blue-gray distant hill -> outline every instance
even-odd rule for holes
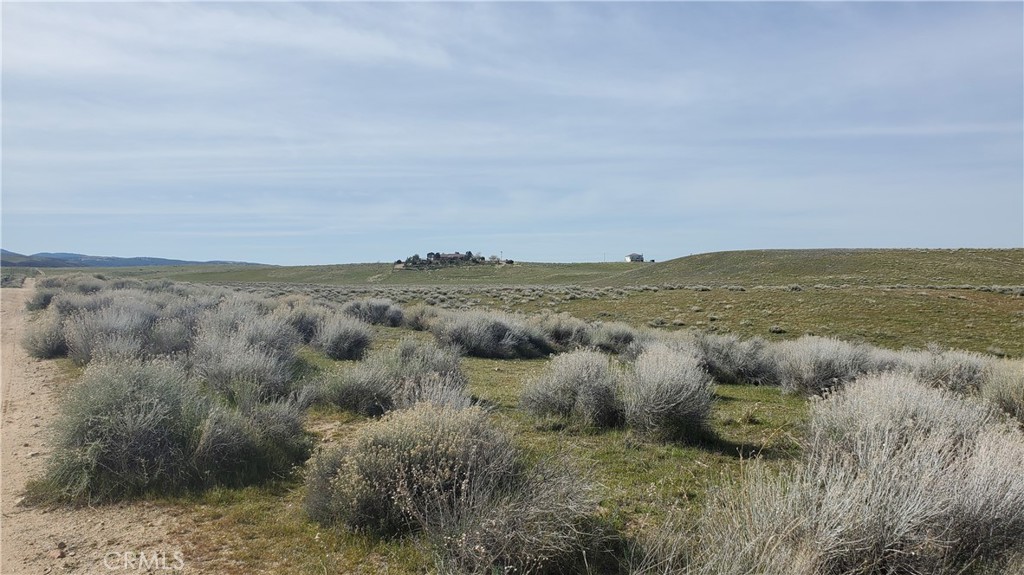
[[[67,253],[59,252],[55,253],[45,252],[33,254],[28,256],[5,250],[0,250],[0,265],[15,267],[32,267],[43,268],[66,267],[136,267],[159,266],[200,265],[221,265],[225,264],[240,265],[262,265],[246,262],[218,261],[195,261],[148,257],[128,257],[96,256],[73,253]]]

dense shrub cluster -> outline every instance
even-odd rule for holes
[[[906,370],[912,372],[916,379],[928,385],[960,393],[977,393],[988,378],[995,362],[994,358],[975,353],[956,350],[944,350],[934,345],[923,351],[905,351],[900,353],[899,360]]]
[[[285,298],[276,312],[283,315],[287,323],[292,326],[299,335],[303,343],[308,344],[313,340],[325,322],[331,310],[323,306],[314,305],[305,300],[293,298]]]
[[[693,343],[701,359],[703,365],[718,383],[730,384],[777,385],[779,382],[775,359],[767,342],[760,338],[744,340],[733,334],[716,334],[698,331],[693,338]]]
[[[22,338],[21,343],[30,356],[42,359],[48,359],[66,356],[68,351],[64,333],[64,328],[61,316],[53,310],[48,310],[35,319],[32,323],[27,326]]]
[[[425,304],[416,304],[405,309],[403,317],[403,324],[409,329],[417,331],[428,331],[432,323],[441,313],[439,309]]]
[[[403,319],[403,312],[402,308],[389,299],[379,299],[371,298],[350,301],[344,304],[341,309],[342,313],[359,320],[372,324],[394,327],[401,326]]]
[[[192,368],[197,375],[210,386],[234,401],[256,400],[261,401],[282,397],[290,391],[289,385],[300,339],[298,333],[282,317],[272,314],[258,302],[231,299],[208,311],[199,321],[198,330],[189,359]]]
[[[784,390],[815,397],[804,459],[779,473],[753,469],[742,483],[710,497],[705,515],[695,527],[672,522],[636,554],[635,572],[739,573],[952,573],[1009,570],[1002,558],[1024,555],[1018,534],[1024,531],[1024,487],[1018,477],[1024,458],[1020,433],[1002,423],[1001,410],[1024,424],[1024,365],[956,350],[892,351],[813,335],[777,343],[706,333],[669,334],[618,323],[588,323],[565,314],[543,313],[529,318],[497,312],[443,310],[429,305],[402,307],[354,287],[333,305],[290,296],[280,301],[222,290],[158,282],[80,277],[48,281],[29,305],[38,312],[22,343],[35,357],[69,357],[87,367],[82,381],[66,397],[47,474],[33,489],[41,496],[83,502],[112,500],[149,492],[172,492],[218,485],[241,485],[287,474],[307,458],[311,444],[302,429],[303,411],[313,397],[297,389],[298,351],[305,344],[333,359],[362,360],[322,379],[318,399],[380,419],[366,424],[345,447],[323,453],[307,470],[307,511],[318,522],[389,536],[417,533],[435,547],[439,572],[565,571],[580,554],[594,500],[589,487],[566,466],[529,458],[491,424],[469,395],[459,353],[492,358],[537,358],[564,350],[522,391],[521,408],[537,416],[567,418],[595,428],[622,425],[663,440],[695,440],[709,435],[713,382],[780,385]],[[405,339],[394,348],[367,354],[374,333],[369,323],[431,331],[437,343]],[[467,307],[480,302],[466,297],[411,290],[397,302],[428,296],[444,307]],[[526,299],[587,297],[582,291],[523,288],[514,297]],[[497,291],[489,296],[503,302],[513,296]]]
[[[624,423],[640,432],[668,440],[692,440],[706,437],[710,432],[709,421],[712,399],[712,379],[694,354],[684,347],[674,348],[661,344],[644,346],[632,364],[622,371],[612,365],[608,356],[592,350],[580,350],[556,356],[541,375],[527,384],[521,396],[521,406],[532,415],[571,418],[590,426],[609,427]]]
[[[775,345],[774,352],[778,378],[784,390],[809,395],[818,395],[830,389],[836,388],[866,373],[883,370],[886,366],[884,359],[876,358],[875,349],[865,344],[855,344],[832,338],[813,336],[804,336],[794,340],[781,342]]]
[[[922,573],[1003,572],[1004,562],[1024,551],[1020,537],[1024,524],[1024,436],[1001,423],[991,409],[975,401],[927,387],[908,375],[886,374],[864,378],[812,406],[810,442],[803,461],[793,469],[777,474],[758,467],[740,484],[712,496],[693,547],[690,573],[841,573],[845,574]]]
[[[533,358],[545,356],[555,351],[553,344],[539,328],[530,324],[522,317],[496,312],[469,311],[458,313],[448,313],[436,319],[431,326],[431,331],[441,344],[460,347],[467,355],[489,358]]]
[[[51,280],[44,289],[56,291],[46,308],[29,327],[22,342],[32,356],[48,358],[65,355],[87,367],[81,381],[70,390],[62,403],[48,473],[34,488],[38,497],[85,502],[113,500],[153,491],[178,491],[218,484],[239,485],[286,474],[309,455],[309,442],[302,428],[303,411],[312,397],[293,388],[293,366],[301,337],[284,315],[272,313],[276,304],[260,298],[213,289],[162,282],[144,283],[133,280],[104,281],[95,277],[70,277]]]
[[[583,548],[583,526],[594,505],[589,486],[566,468],[547,463],[529,463],[507,435],[490,425],[485,412],[475,407],[457,409],[422,402],[409,409],[396,411],[358,431],[352,445],[322,454],[309,468],[305,509],[315,521],[388,536],[421,531],[438,552],[440,570],[447,572],[487,573],[496,572],[528,572],[543,568],[557,570],[558,564],[575,560]]]
[[[45,477],[32,488],[38,496],[85,503],[114,500],[150,492],[173,492],[217,484],[238,485],[286,474],[308,456],[310,443],[302,429],[302,399],[296,398],[265,404],[254,404],[244,409],[230,407],[189,379],[180,364],[158,360],[90,364],[79,383],[71,388],[61,404],[61,411],[55,427],[54,448]]]
[[[173,291],[160,292],[150,289],[140,289],[133,283],[116,290],[111,287],[94,289],[100,280],[89,278],[84,287],[72,277],[63,279],[62,283],[50,282],[54,287],[38,289],[55,291],[46,310],[28,328],[24,344],[31,355],[43,358],[67,355],[77,363],[84,365],[96,358],[115,359],[134,359],[160,357],[185,353],[190,348],[200,313],[218,306],[221,291],[198,288],[181,288],[176,286]]]
[[[529,318],[529,322],[539,328],[551,342],[563,349],[572,349],[590,346],[593,335],[593,327],[585,321],[565,313],[554,313],[548,312],[538,314]]]
[[[452,348],[444,348],[430,342],[404,339],[393,349],[381,351],[371,355],[353,369],[328,377],[321,389],[321,399],[347,409],[373,416],[382,414],[393,409],[411,406],[419,401],[425,401],[458,407],[468,406],[470,402],[466,389],[468,382],[462,371],[458,352]]]

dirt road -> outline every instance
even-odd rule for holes
[[[2,382],[0,433],[0,575],[64,573],[95,574],[120,573],[196,573],[200,571],[182,551],[180,522],[174,511],[149,503],[124,504],[72,509],[67,508],[47,509],[25,507],[20,504],[27,482],[43,473],[50,450],[49,427],[57,415],[57,400],[61,387],[67,385],[54,363],[30,358],[19,343],[28,320],[25,304],[34,287],[30,278],[23,288],[3,288],[0,292],[0,326],[2,330]]]

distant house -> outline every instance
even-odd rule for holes
[[[644,262],[644,258],[643,254],[635,253],[631,253],[625,257],[625,262]]]

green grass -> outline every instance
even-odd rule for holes
[[[611,286],[680,284],[735,285],[745,286],[803,284],[806,288],[816,284],[865,286],[899,284],[914,285],[1024,285],[1024,249],[961,249],[957,250],[869,249],[819,249],[815,250],[758,250],[708,253],[678,258],[656,263],[518,263],[512,266],[466,266],[420,271],[394,269],[392,263],[371,263],[313,266],[184,266],[121,268],[88,268],[74,271],[141,278],[164,278],[205,283],[251,282],[313,283],[327,285],[560,285]]]
[[[743,336],[794,337],[807,333],[833,336],[893,348],[922,347],[930,343],[976,351],[1000,351],[1013,356],[1024,356],[1024,297],[969,289],[931,289],[926,286],[1024,286],[1024,249],[963,250],[778,250],[723,252],[691,256],[653,264],[610,263],[485,265],[422,271],[393,270],[391,263],[293,267],[224,266],[110,269],[110,274],[263,287],[266,291],[285,293],[296,290],[335,300],[351,299],[350,288],[411,302],[432,300],[442,305],[466,303],[529,312],[545,309],[568,312],[585,319],[624,321],[638,326],[653,325],[674,329],[685,327],[735,332]],[[718,286],[708,293],[686,289],[664,289],[668,286]],[[802,285],[801,292],[756,287]],[[727,291],[721,286],[743,286],[747,291]],[[785,331],[781,334],[771,333],[774,326]]]
[[[800,397],[783,395],[775,387],[717,386],[712,422],[719,439],[695,446],[645,440],[624,429],[597,431],[569,426],[555,426],[522,413],[516,406],[525,381],[545,368],[548,360],[504,360],[464,358],[463,363],[472,395],[493,409],[496,422],[513,433],[517,442],[536,457],[572,458],[599,484],[601,522],[627,536],[662,522],[671,508],[697,514],[709,489],[739,475],[749,460],[759,455],[769,466],[791,460],[800,453],[797,441],[807,417],[807,402]],[[306,519],[302,509],[303,484],[301,476],[261,486],[238,489],[217,488],[203,493],[158,501],[165,512],[177,515],[187,563],[226,574],[261,573],[422,573],[433,565],[430,552],[416,535],[392,541],[318,525]],[[323,447],[345,441],[369,419],[334,407],[317,406],[309,413],[307,428]],[[299,354],[310,370],[349,369],[355,362],[333,362],[306,348]],[[383,327],[384,333],[375,345],[389,347],[411,332]]]
[[[539,300],[518,307],[525,311],[544,309],[564,311],[586,320],[621,321],[640,326],[662,324],[666,330],[692,328],[736,333],[744,337],[759,336],[768,339],[790,339],[807,333],[869,343],[877,346],[898,349],[908,347],[922,348],[933,342],[943,346],[981,352],[998,350],[1015,357],[1024,356],[1024,297],[970,290],[934,290],[857,288],[853,289],[813,289],[797,292],[764,289],[736,292],[720,289],[704,292],[688,290],[667,290],[632,293],[614,303],[603,300],[581,299],[566,301]],[[784,329],[785,333],[771,333],[774,326]]]
[[[302,506],[300,480],[242,489],[214,489],[195,496],[162,502],[166,512],[177,515],[186,544],[182,548],[186,565],[203,571],[234,575],[290,573],[301,574],[344,573],[393,573],[397,575],[419,573],[431,562],[423,547],[402,540],[390,541],[333,529],[326,529],[306,519]]]
[[[756,250],[708,253],[675,259],[661,264],[647,265],[629,277],[631,284],[702,283],[713,285],[737,284],[745,286],[803,284],[806,288],[816,284],[835,285],[880,285],[897,284],[920,285],[1024,285],[1024,249],[962,249],[958,250],[866,249],[819,249],[815,250]]]
[[[759,456],[772,462],[792,459],[799,453],[796,438],[801,432],[807,413],[807,402],[802,398],[782,394],[777,388],[729,385],[717,385],[712,423],[718,439],[703,444],[685,445],[644,440],[625,429],[599,430],[581,428],[558,421],[536,419],[516,409],[525,381],[543,371],[548,360],[495,360],[464,358],[464,364],[472,394],[495,408],[498,420],[513,430],[524,445],[541,455],[569,457],[586,465],[603,488],[602,508],[615,525],[626,526],[661,519],[670,506],[698,508],[709,486],[717,484],[723,476],[735,477],[746,459]]]

